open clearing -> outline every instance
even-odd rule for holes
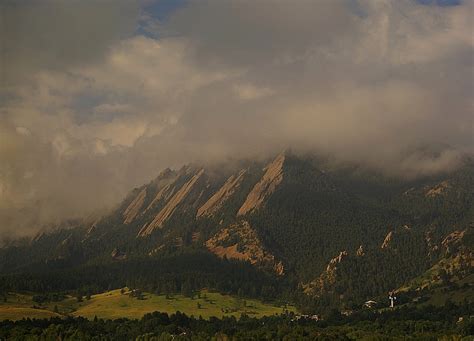
[[[33,294],[24,294],[12,293],[8,295],[7,302],[0,302],[0,320],[9,319],[16,320],[24,318],[46,318],[56,316],[81,316],[91,319],[95,317],[108,319],[121,318],[141,318],[144,314],[156,311],[166,312],[170,314],[179,311],[197,317],[201,316],[206,319],[212,316],[218,317],[229,316],[238,317],[244,313],[250,316],[257,317],[281,314],[285,309],[289,311],[296,311],[293,306],[280,307],[251,299],[241,299],[228,295],[203,290],[192,298],[181,295],[159,295],[144,293],[141,299],[130,297],[129,292],[122,293],[119,289],[91,296],[89,300],[84,298],[83,302],[79,302],[74,298],[69,296],[62,301],[39,304],[32,301]]]

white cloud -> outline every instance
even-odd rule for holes
[[[268,96],[273,94],[273,92],[270,88],[266,87],[261,88],[256,86],[252,84],[238,84],[234,85],[233,89],[238,97],[243,100],[251,100],[258,99],[263,97]]]
[[[68,216],[77,216],[118,201],[129,189],[148,180],[162,168],[192,161],[245,157],[274,152],[286,147],[330,153],[340,159],[362,162],[389,172],[406,175],[430,174],[454,167],[463,152],[473,152],[472,49],[472,1],[450,8],[417,5],[412,1],[359,1],[366,15],[361,17],[348,10],[346,1],[334,0],[289,2],[282,0],[269,5],[266,1],[247,2],[197,1],[177,12],[169,21],[154,28],[166,33],[158,40],[141,36],[119,37],[112,31],[119,14],[106,25],[112,29],[84,48],[99,50],[78,52],[65,38],[76,39],[73,29],[67,29],[50,51],[38,45],[30,52],[46,53],[38,62],[26,57],[25,51],[18,51],[18,68],[26,72],[8,74],[16,81],[8,86],[8,99],[0,107],[0,222],[13,226],[41,223]],[[415,151],[421,146],[446,146],[437,157],[429,158]],[[25,38],[42,37],[52,30],[48,27]],[[66,48],[65,58],[52,67],[62,48]],[[92,13],[94,6],[83,6],[81,14]],[[18,218],[19,209],[31,213]]]
[[[25,136],[27,136],[31,134],[29,130],[30,129],[28,129],[24,127],[18,126],[20,127],[16,127],[15,129],[18,134]]]

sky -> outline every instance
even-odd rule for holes
[[[166,167],[177,167],[190,162],[210,163],[242,158],[262,158],[290,147],[297,151],[327,154],[342,162],[356,162],[384,172],[390,176],[415,177],[448,171],[458,166],[463,156],[474,152],[473,99],[473,0],[288,0],[224,1],[159,0],[13,1],[1,2],[0,34],[0,234],[28,235],[44,225],[87,215],[115,204],[132,188],[147,182]]]

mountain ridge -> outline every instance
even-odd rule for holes
[[[243,162],[232,170],[189,165],[177,170],[165,169],[152,181],[131,191],[115,209],[100,218],[71,222],[67,227],[38,235],[27,243],[0,248],[0,274],[27,273],[28,269],[67,270],[107,264],[127,264],[141,259],[145,262],[188,254],[197,254],[201,257],[216,257],[219,265],[246,263],[256,271],[272,279],[272,289],[265,288],[267,294],[276,295],[281,290],[303,294],[303,301],[317,299],[318,304],[344,306],[396,289],[429,269],[442,259],[450,234],[467,229],[474,218],[474,167],[468,163],[457,171],[437,177],[413,180],[393,180],[368,173],[350,171],[346,168],[325,167],[321,159],[284,152],[265,162]]]

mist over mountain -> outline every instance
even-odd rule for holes
[[[0,5],[0,339],[127,340],[471,340],[474,332],[474,0],[87,0],[1,0]]]
[[[245,297],[292,302],[302,311],[327,314],[333,309],[344,311],[358,310],[369,300],[384,301],[387,292],[397,292],[401,304],[416,305],[419,299],[434,302],[441,297],[459,304],[472,299],[472,278],[474,235],[474,162],[468,159],[456,170],[421,178],[390,177],[362,166],[334,163],[324,158],[285,151],[261,161],[249,159],[224,165],[189,164],[177,169],[166,168],[150,181],[130,190],[123,200],[106,213],[81,219],[62,221],[53,228],[45,229],[31,238],[11,239],[0,248],[0,291],[81,292],[98,293],[115,288],[128,287],[159,294],[181,293],[187,295],[205,288]]]
[[[287,148],[296,152],[330,156],[340,163],[351,162],[382,172],[390,177],[411,178],[441,174],[459,167],[464,156],[473,153],[472,78],[472,52],[473,2],[381,1],[358,0],[253,2],[187,1],[173,5],[161,1],[125,2],[108,1],[65,4],[59,1],[50,0],[41,2],[2,1],[1,8],[3,20],[0,33],[2,43],[0,126],[0,234],[31,235],[42,226],[71,218],[80,218],[117,205],[129,189],[147,181],[162,169],[191,163],[212,164],[244,159],[263,160]]]

